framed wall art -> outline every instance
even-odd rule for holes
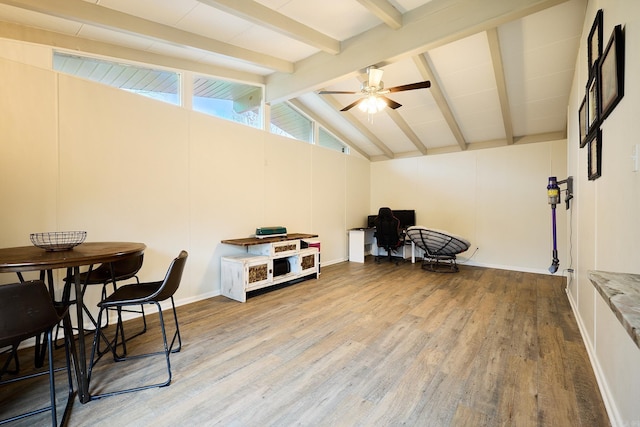
[[[602,27],[603,23],[603,12],[601,8],[597,12],[588,37],[587,49],[588,57],[588,64],[590,71],[597,64],[598,60],[602,54],[602,35],[603,31]]]
[[[587,134],[586,111],[586,97],[584,97],[580,105],[579,112],[579,118],[578,122],[579,126],[579,138],[580,148],[582,148],[586,145],[587,141]]]
[[[624,35],[621,25],[617,25],[614,29],[602,56],[599,66],[600,82],[600,120],[604,120],[612,111],[624,95],[624,65],[625,61],[624,42]]]
[[[598,68],[595,66],[590,75],[588,83],[586,87],[586,127],[588,136],[593,136],[591,135],[599,125],[599,117],[598,74]]]
[[[593,138],[589,140],[588,159],[588,180],[595,180],[601,176],[601,166],[602,144],[602,136],[601,131],[599,128],[595,133]]]

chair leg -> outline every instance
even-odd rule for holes
[[[65,333],[65,355],[66,367],[69,390],[66,404],[61,423],[62,426],[66,425],[69,417],[71,408],[75,398],[75,392],[73,386],[73,380],[71,372],[71,366],[70,347],[73,340],[71,321],[68,315],[63,318],[63,322]],[[53,356],[53,352],[55,347],[55,343],[53,339],[53,328],[47,332],[46,341],[47,339],[50,386],[51,407],[52,426],[57,427],[57,409],[56,402],[55,379],[55,373]]]
[[[457,264],[455,255],[451,256],[429,256],[431,257],[424,256],[422,264],[422,268],[432,272],[445,273],[455,273],[459,271],[459,268]]]
[[[54,365],[54,357],[53,353],[55,345],[53,339],[53,327],[46,334],[46,338],[48,354],[48,367],[46,371],[42,371],[7,380],[3,383],[11,383],[48,374],[50,399],[49,405],[4,419],[0,420],[1,425],[22,419],[45,412],[50,411],[51,415],[51,423],[53,427],[58,427],[57,421],[58,417],[56,401],[55,373],[63,368],[56,369]],[[75,392],[73,388],[73,378],[71,372],[71,359],[69,346],[65,346],[66,365],[67,375],[69,386],[69,392],[67,401],[61,423],[63,426],[67,424],[70,413],[75,397]],[[68,316],[64,319],[65,327],[72,327]],[[68,344],[74,341],[68,338],[69,334],[64,334]]]
[[[171,352],[174,353],[179,352],[181,349],[182,344],[178,321],[176,308],[175,307],[174,300],[173,296],[169,299],[171,299],[172,309],[174,315],[174,319],[176,330],[173,337],[170,347],[169,347]],[[176,349],[172,349],[176,338],[177,336],[178,342],[178,346]]]
[[[67,369],[68,392],[67,401],[60,425],[65,427],[67,424],[76,395],[76,392],[74,386],[72,371],[72,355],[76,358],[75,343],[73,336],[73,330],[70,317],[68,315],[63,318],[63,324],[65,332],[65,338],[66,342],[65,349],[65,357]]]
[[[75,290],[74,282],[67,280],[63,289],[62,304],[68,305],[71,304],[77,304],[77,297],[75,301],[71,301],[70,297],[72,285]],[[84,306],[83,310],[94,326],[97,326],[97,321],[86,306]],[[57,344],[58,338],[59,326],[56,327],[56,331],[54,339]],[[83,296],[86,289],[87,285],[83,285],[82,289]],[[67,273],[67,277],[71,277],[70,269]],[[86,334],[88,331],[85,329],[82,334]],[[56,349],[62,348],[56,344],[56,345]],[[79,337],[81,333],[79,330],[78,335]]]
[[[134,310],[130,310],[120,309],[118,310],[131,312],[136,313],[140,313],[142,316],[143,325],[143,329],[130,336],[125,338],[124,331],[122,328],[121,330],[123,342],[127,341],[145,333],[147,330],[147,326],[146,317],[143,303],[140,306],[140,311]],[[102,300],[106,299],[106,288],[107,282],[103,286],[103,291]],[[115,282],[111,282],[113,285],[113,289],[114,293],[117,289],[117,286]],[[107,316],[106,325],[110,324],[109,323],[109,311],[107,311]],[[137,284],[140,284],[139,278],[136,276],[134,276]],[[126,349],[125,352],[126,355]]]
[[[114,360],[120,360],[125,357],[127,353],[126,344],[127,339],[125,338],[123,322],[122,317],[122,309],[119,305],[117,308],[117,318],[115,336],[114,338],[113,355]],[[121,338],[121,344],[123,348],[122,356],[118,356],[117,351],[118,343],[118,339],[119,335]]]
[[[116,349],[119,344],[117,338],[120,332],[121,325],[118,321],[116,324],[115,336],[113,340],[110,340],[104,333],[101,326],[99,326],[95,328],[91,349],[88,368],[88,380],[90,383],[92,368],[106,353],[112,352],[115,361],[117,356]],[[101,308],[98,314],[97,324],[101,325],[104,312],[107,309]],[[103,340],[107,347],[103,350],[100,349],[100,344]]]
[[[122,357],[114,357],[114,361],[123,361],[142,358],[157,355],[164,355],[167,367],[167,379],[162,382],[121,390],[94,395],[92,395],[92,399],[98,399],[104,397],[120,394],[138,391],[151,388],[163,387],[170,384],[172,377],[170,358],[171,353],[180,352],[182,344],[177,315],[173,298],[171,296],[172,310],[176,326],[176,330],[169,345],[168,343],[165,324],[161,306],[158,302],[151,302],[156,305],[159,315],[159,320],[163,341],[163,350],[151,353]],[[89,369],[89,379],[94,365],[99,359],[95,360],[95,354],[96,340],[98,340],[100,332],[96,330],[91,355]],[[115,342],[107,344],[115,355]],[[122,328],[121,312],[119,311],[118,325]],[[98,317],[100,319],[105,308],[101,308]],[[177,348],[173,349],[176,339],[178,344]]]
[[[118,315],[121,319],[121,311],[125,311],[137,313],[142,313],[143,328],[141,330],[130,336],[125,337],[124,330],[122,327],[120,331],[122,338],[123,346],[125,342],[143,334],[147,331],[147,326],[146,317],[144,309],[144,305],[140,304],[140,311],[134,310],[125,310],[118,307]],[[126,354],[126,348],[125,351]]]
[[[52,426],[57,426],[56,396],[55,395],[55,372],[53,362],[53,351],[54,347],[53,342],[52,330],[50,330],[47,335],[48,360],[49,366],[49,375],[50,397],[50,408],[51,412]]]
[[[17,374],[20,369],[19,359],[17,351],[19,345],[17,344],[11,346],[11,348],[4,353],[8,353],[7,358],[3,366],[0,370],[0,378],[5,374]],[[10,371],[9,367],[12,361],[14,362],[14,369]]]

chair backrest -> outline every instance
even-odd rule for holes
[[[61,319],[53,304],[49,293],[44,282],[38,280],[19,283],[0,285],[0,348],[34,336],[53,328]]]
[[[112,265],[114,276],[117,281],[124,280],[134,277],[138,273],[142,266],[143,262],[144,254],[133,257],[128,257],[111,263]],[[106,264],[107,270],[109,270],[109,266],[110,265]]]
[[[179,287],[186,262],[188,255],[186,251],[182,250],[178,256],[174,259],[170,265],[166,275],[159,290],[146,300],[151,300],[162,301],[171,297],[172,297]]]
[[[129,279],[135,276],[142,267],[144,254],[138,255],[140,256],[129,257],[115,261],[111,263],[105,263],[100,265],[95,269],[91,271],[88,282],[94,284],[107,282],[112,280],[111,265],[113,269],[113,275],[116,281],[121,281]]]
[[[392,210],[386,206],[379,209],[378,217],[375,220],[376,231],[375,232],[377,244],[380,247],[397,247],[400,241],[400,222],[393,214]]]

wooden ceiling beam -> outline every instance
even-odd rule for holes
[[[402,117],[398,111],[390,108],[385,108],[385,111],[403,133],[415,146],[422,155],[427,155],[427,149],[426,147],[404,119]]]
[[[432,69],[424,55],[416,55],[413,58],[415,64],[423,79],[431,81],[430,91],[441,113],[460,148],[463,151],[467,149],[467,144],[458,123],[448,102],[447,101],[440,84],[432,70]]]
[[[403,20],[402,15],[393,5],[386,0],[358,0],[360,3],[375,15],[388,26],[393,29],[396,30],[402,27]]]
[[[346,121],[357,130],[374,145],[380,150],[387,159],[394,159],[394,153],[374,134],[365,126],[350,112],[346,111],[341,113]],[[317,96],[329,105],[336,110],[342,109],[342,105],[331,95],[315,95]]]
[[[58,33],[22,25],[0,21],[0,38],[4,38],[19,41],[44,45],[73,52],[81,52],[89,54],[121,59],[171,68],[190,71],[262,85],[264,84],[264,78],[259,75],[200,62],[111,44]]]
[[[332,56],[323,51],[295,63],[295,73],[289,74],[277,72],[267,77],[267,102],[274,102],[286,100],[357,75],[360,70],[385,61],[393,62],[429,51],[429,50],[500,25],[565,2],[569,0],[435,0],[403,14],[403,25],[399,30],[394,30],[383,24],[343,42],[340,55]]]
[[[504,69],[497,28],[493,28],[486,31],[491,55],[501,110],[503,119],[503,123],[507,144],[510,145],[514,143],[513,129],[513,125],[505,78]]]
[[[305,114],[309,116],[314,118],[313,120],[322,126],[329,131],[346,144],[361,155],[368,160],[370,160],[370,156],[363,150],[351,141],[343,134],[337,129],[333,126],[324,120],[318,117],[298,99],[292,99],[290,101],[292,105],[299,109]]]
[[[101,6],[81,0],[0,0],[0,3],[77,22],[148,39],[162,42],[181,47],[187,47],[232,58],[287,74],[293,72],[294,68],[293,63],[268,55],[239,47],[175,28],[167,25],[161,24]]]
[[[334,55],[340,53],[340,41],[334,39],[326,35],[261,4],[252,0],[198,0],[199,2],[223,11],[258,25],[285,35],[286,36],[317,48],[329,54]]]

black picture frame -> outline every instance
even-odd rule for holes
[[[624,96],[624,66],[625,62],[624,39],[624,34],[621,25],[617,25],[613,30],[599,65],[600,85],[599,96],[600,94],[600,121],[605,120]]]
[[[578,116],[579,134],[579,138],[580,148],[582,148],[586,145],[587,141],[587,132],[586,109],[586,95],[582,101],[579,108]]]
[[[599,127],[599,114],[600,113],[599,104],[598,87],[599,89],[598,68],[595,66],[590,75],[586,88],[586,122],[587,140],[594,136],[591,134]]]
[[[593,138],[589,139],[588,158],[588,180],[594,180],[598,179],[601,175],[601,169],[602,161],[601,163],[602,147],[602,133],[599,128],[594,134]]]
[[[599,9],[596,14],[591,29],[589,33],[587,42],[588,64],[590,71],[596,65],[602,53],[603,15],[603,10]]]

